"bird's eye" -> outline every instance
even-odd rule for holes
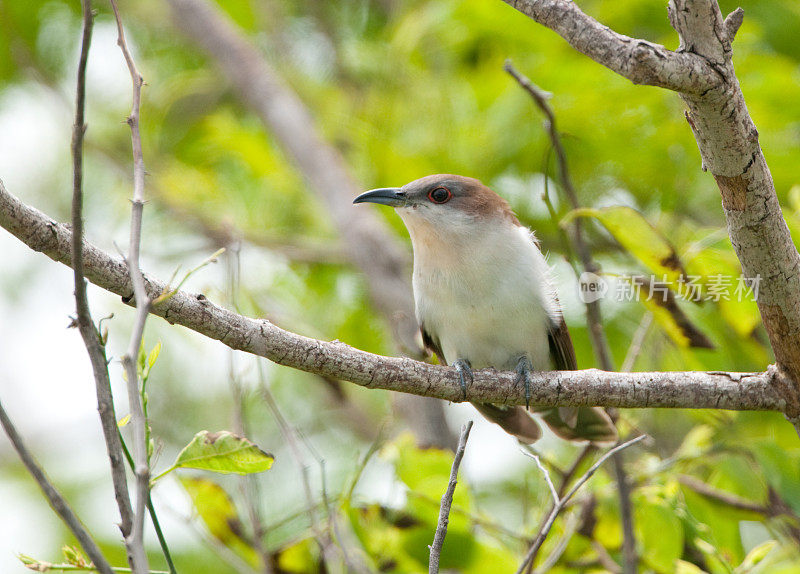
[[[428,197],[431,202],[438,204],[442,204],[447,202],[452,198],[452,194],[448,188],[444,187],[438,187],[428,192]]]

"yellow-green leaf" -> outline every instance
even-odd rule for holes
[[[655,320],[659,325],[676,344],[682,347],[713,349],[714,345],[702,331],[697,328],[679,306],[672,291],[665,286],[661,288],[651,283],[649,278],[641,276],[632,277],[632,281],[639,292],[639,298],[646,308],[652,313]]]
[[[148,356],[147,361],[148,368],[152,368],[157,360],[161,350],[162,346],[161,340],[152,349]]]
[[[742,562],[736,569],[736,574],[745,574],[749,572],[763,560],[777,544],[777,541],[773,540],[769,540],[758,545],[751,550],[750,551]]]
[[[221,486],[210,480],[198,477],[188,478],[181,477],[180,481],[192,500],[194,508],[212,536],[256,568],[259,566],[260,560],[257,553],[242,535],[244,529],[233,501]]]
[[[222,473],[247,474],[266,471],[271,467],[275,456],[262,450],[246,438],[238,436],[228,431],[223,431],[212,433],[204,430],[197,433],[192,441],[179,453],[174,466],[201,469]]]
[[[671,287],[676,288],[679,277],[686,274],[675,250],[668,240],[648,222],[641,213],[632,208],[623,205],[603,208],[579,208],[568,213],[561,222],[562,227],[577,217],[592,217],[598,220],[628,252],[638,259],[654,273],[660,277],[665,276]]]
[[[275,456],[262,450],[246,438],[238,436],[228,431],[221,431],[213,433],[204,430],[197,433],[193,439],[178,455],[173,465],[152,480],[157,480],[176,468],[192,468],[211,471],[225,474],[234,473],[242,475],[266,471],[271,467]]]
[[[675,564],[675,574],[707,574],[705,570],[703,570],[694,564],[692,563],[681,560],[677,560]]]

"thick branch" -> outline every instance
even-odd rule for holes
[[[800,414],[800,258],[781,211],[770,172],[758,141],[758,132],[749,114],[733,67],[730,40],[740,14],[733,13],[727,20],[723,20],[716,0],[670,0],[670,21],[680,35],[682,48],[712,61],[724,82],[705,94],[680,94],[688,107],[686,116],[693,131],[701,153],[704,169],[711,171],[720,190],[730,238],[746,277],[759,278],[757,303],[778,364],[788,376],[775,379],[787,403],[787,415],[796,420]]]
[[[748,111],[733,68],[731,43],[743,14],[736,11],[723,20],[716,0],[669,0],[670,21],[680,36],[680,49],[674,52],[617,34],[581,12],[574,3],[566,0],[504,0],[536,21],[559,33],[575,48],[605,66],[637,83],[646,83],[678,91],[688,107],[686,117],[694,133],[703,161],[703,169],[711,171],[720,190],[730,238],[741,264],[744,275],[759,282],[758,307],[778,364],[786,376],[773,379],[787,404],[786,413],[800,434],[800,273],[800,255],[793,243],[781,211],[767,164],[758,142],[758,133]]]
[[[669,51],[660,45],[616,33],[587,15],[572,0],[503,0],[509,5],[560,35],[575,49],[636,84],[652,85],[686,93],[700,94],[719,84],[720,80],[713,67],[704,59],[694,54]]]
[[[267,129],[272,133],[309,184],[309,189],[320,199],[342,236],[349,256],[368,282],[372,300],[389,320],[404,319],[401,327],[403,344],[412,348],[418,328],[415,321],[411,293],[408,256],[386,226],[371,210],[352,210],[352,199],[363,190],[349,174],[344,160],[336,149],[323,140],[307,107],[249,41],[219,9],[205,0],[169,0],[175,24],[214,60],[223,75],[227,77],[242,100],[261,120]]]
[[[364,386],[439,398],[455,402],[464,401],[525,405],[525,389],[516,383],[516,373],[485,369],[474,372],[474,381],[463,399],[456,369],[424,363],[407,358],[385,357],[364,352],[337,341],[325,342],[288,332],[267,321],[244,317],[215,305],[202,295],[178,291],[164,301],[153,306],[152,313],[223,343],[232,348],[265,357],[279,364],[326,376],[334,377]],[[773,369],[763,373],[684,372],[613,373],[592,370],[542,372],[531,375],[532,403],[547,406],[575,406],[596,405],[626,408],[664,407],[669,408],[713,408],[737,410],[784,410],[785,403],[772,383],[776,375]],[[70,229],[12,197],[0,182],[0,225],[31,247],[66,265],[70,264]],[[87,278],[98,286],[128,299],[133,294],[126,263],[110,256],[88,242],[84,242],[85,273]],[[165,283],[144,275],[148,292],[152,299],[170,289]]]

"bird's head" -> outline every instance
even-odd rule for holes
[[[483,222],[492,223],[499,221],[520,225],[506,201],[478,180],[458,175],[444,174],[428,175],[398,188],[382,188],[372,190],[359,195],[353,203],[375,203],[395,207],[413,236],[416,232],[451,231],[468,228]]]

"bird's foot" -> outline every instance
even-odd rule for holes
[[[520,382],[524,382],[526,409],[529,409],[530,397],[530,380],[529,376],[533,369],[529,359],[525,356],[521,356],[515,369],[517,375],[514,386],[519,385]]]
[[[470,362],[463,359],[458,359],[453,364],[457,371],[459,376],[459,382],[462,393],[463,400],[466,400],[466,396],[467,384],[471,385],[473,382],[473,377]]]

